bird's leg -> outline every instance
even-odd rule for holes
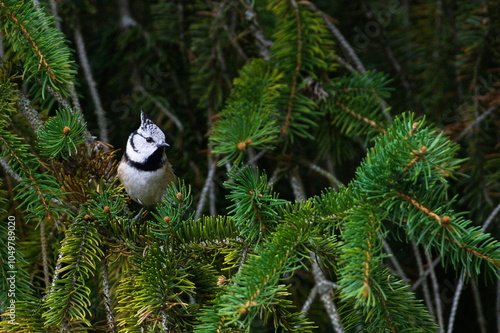
[[[137,222],[144,211],[145,209],[146,208],[142,207],[139,212],[134,218],[129,220],[130,222],[130,227],[132,227],[133,222]]]

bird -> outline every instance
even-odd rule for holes
[[[161,129],[141,110],[141,122],[140,127],[129,135],[125,151],[118,167],[117,174],[127,193],[133,200],[150,210],[154,208],[157,204],[161,202],[167,187],[176,180],[172,167],[168,160],[165,150],[170,145],[165,142],[165,135]]]

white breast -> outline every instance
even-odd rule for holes
[[[164,194],[165,189],[168,184],[165,175],[165,169],[161,168],[155,171],[145,171],[139,170],[123,162],[118,166],[118,175],[128,194],[133,200],[147,207],[153,206],[161,201]]]

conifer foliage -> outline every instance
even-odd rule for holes
[[[500,21],[494,0],[476,4],[457,0],[455,6],[427,1],[421,4],[372,1],[364,3],[284,0],[158,1],[102,3],[61,1],[0,1],[0,253],[0,330],[10,332],[409,332],[458,331],[457,309],[468,312],[468,331],[494,330],[495,315],[481,309],[496,302],[486,291],[499,278],[500,248],[492,222],[499,219],[498,187],[498,88],[495,84],[494,32]],[[129,133],[137,128],[142,107],[164,131],[171,147],[166,151],[179,179],[168,187],[162,202],[152,211],[139,212],[115,176],[119,158]],[[455,98],[455,108],[444,107],[441,99]],[[464,289],[476,303],[462,301]],[[440,44],[430,60],[423,59]],[[355,37],[340,32],[354,30]],[[431,13],[435,24],[427,24]],[[436,80],[437,67],[443,76]]]

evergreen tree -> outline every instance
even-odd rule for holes
[[[499,178],[498,48],[499,6],[495,1],[451,2],[368,1],[350,2],[271,0],[97,2],[0,0],[0,214],[0,328],[8,332],[332,332],[413,332],[458,331],[467,320],[465,331],[493,331],[500,311],[484,311],[495,303],[491,290],[499,276],[500,248],[497,237]],[[137,128],[142,107],[165,132],[172,147],[167,151],[179,180],[168,188],[161,205],[134,218],[140,207],[131,202],[115,174],[128,134]]]

